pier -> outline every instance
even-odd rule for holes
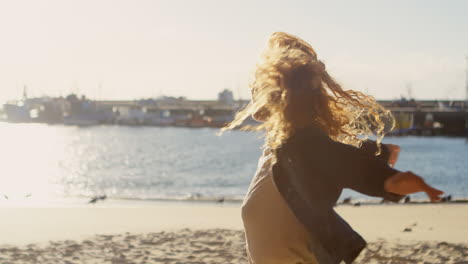
[[[392,112],[395,118],[396,124],[393,134],[398,135],[420,135],[429,136],[433,135],[456,136],[466,136],[468,133],[468,104],[464,101],[445,101],[433,100],[429,101],[401,100],[399,101],[379,101],[379,103]]]
[[[61,124],[82,126],[103,124],[141,126],[169,126],[192,127],[221,127],[232,120],[236,112],[247,104],[247,100],[234,100],[232,92],[225,90],[218,94],[218,100],[188,100],[182,97],[162,97],[155,99],[149,99],[122,101],[98,100],[91,100],[83,96],[79,97],[73,94],[63,97],[52,98],[48,97],[36,98],[24,98],[20,101],[3,104],[3,120],[8,122]],[[436,135],[453,136],[468,136],[468,105],[467,101],[427,100],[418,101],[401,99],[402,100],[380,100],[380,104],[392,111],[396,121],[395,128],[392,132],[393,135],[415,135],[432,136]]]

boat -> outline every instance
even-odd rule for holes
[[[20,123],[31,122],[30,111],[29,107],[26,105],[22,103],[6,103],[8,104],[4,104],[3,109],[5,115],[8,122]]]

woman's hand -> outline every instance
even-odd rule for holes
[[[419,192],[425,192],[428,196],[432,202],[440,201],[443,192],[430,186],[420,177],[411,172],[399,172],[387,179],[384,184],[384,187],[387,192],[393,193],[401,195],[406,195]]]
[[[385,144],[389,151],[390,152],[389,157],[388,163],[389,163],[391,167],[395,167],[394,166],[398,159],[401,148],[397,145],[389,144]]]

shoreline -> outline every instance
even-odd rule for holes
[[[181,198],[159,198],[149,199],[133,198],[125,199],[109,197],[104,200],[98,200],[94,202],[90,202],[94,197],[75,197],[53,200],[32,201],[30,200],[8,200],[0,202],[0,208],[72,208],[109,207],[113,208],[118,207],[148,207],[164,205],[185,206],[231,206],[236,207],[242,204],[243,198],[239,198],[221,197]],[[434,203],[426,199],[418,199],[412,198],[410,202],[405,202],[404,199],[397,203],[381,200],[383,199],[363,199],[359,197],[347,197],[337,201],[335,207],[348,206],[352,206],[356,207],[363,206],[390,206],[433,205],[437,204],[446,205],[468,204],[468,198],[451,198],[451,200]]]

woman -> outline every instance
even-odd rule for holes
[[[310,45],[297,37],[278,31],[272,35],[256,69],[254,81],[251,85],[252,102],[235,116],[235,120],[223,129],[232,129],[241,125],[249,115],[261,123],[256,129],[265,131],[264,151],[242,207],[249,261],[256,264],[292,263],[296,264],[317,263],[352,263],[365,246],[365,241],[342,219],[334,212],[333,208],[343,188],[351,188],[368,195],[380,197],[392,201],[397,201],[405,195],[425,191],[432,201],[438,201],[442,192],[426,184],[422,178],[410,172],[401,172],[392,168],[397,159],[399,146],[379,144],[385,133],[394,121],[392,115],[371,97],[357,91],[345,90],[332,79]],[[376,142],[365,140],[370,134],[378,137]]]

